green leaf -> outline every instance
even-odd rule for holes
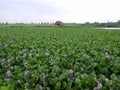
[[[61,84],[60,82],[57,82],[56,87],[55,85],[55,90],[60,90]]]
[[[1,86],[1,89],[0,90],[9,90],[9,87],[7,86]]]

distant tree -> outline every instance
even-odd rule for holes
[[[120,20],[118,20],[117,23],[118,26],[120,26]]]
[[[114,22],[107,22],[109,23],[105,23],[105,27],[117,27],[117,24]]]
[[[92,24],[96,27],[100,26],[99,22],[95,22]]]
[[[8,25],[10,23],[6,22],[5,24]]]
[[[89,22],[85,22],[86,25],[92,24]]]
[[[54,25],[58,25],[59,27],[63,27],[64,25],[62,21],[56,21]]]

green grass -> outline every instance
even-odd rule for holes
[[[96,90],[99,83],[103,84],[101,90],[119,90],[120,88],[120,34],[120,30],[105,30],[85,27],[79,26],[67,26],[60,28],[59,27],[47,26],[31,25],[1,25],[0,28],[0,86],[3,87],[7,85],[17,90],[28,90],[37,90],[42,87],[45,90],[69,90],[67,89],[74,90],[78,89],[83,90],[87,89],[90,90]],[[10,70],[12,76],[8,77],[6,74],[7,70]],[[74,75],[73,77],[70,77],[70,70],[72,70]],[[29,71],[27,75],[23,75],[25,71]],[[108,53],[108,59],[105,55],[105,53]],[[41,80],[45,78],[45,83]],[[104,80],[108,77],[108,81]]]

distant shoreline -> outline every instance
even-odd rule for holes
[[[105,29],[110,30],[108,29],[115,30],[120,30],[120,28],[111,27],[109,28],[99,28],[101,29]]]

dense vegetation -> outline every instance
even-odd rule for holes
[[[17,90],[94,90],[98,89],[103,90],[120,90],[120,30],[106,30],[91,28],[83,27],[79,27],[66,26],[61,28],[57,27],[44,27],[24,25],[25,26],[7,25],[1,25],[0,28],[0,83],[1,89],[8,90],[12,89]]]

